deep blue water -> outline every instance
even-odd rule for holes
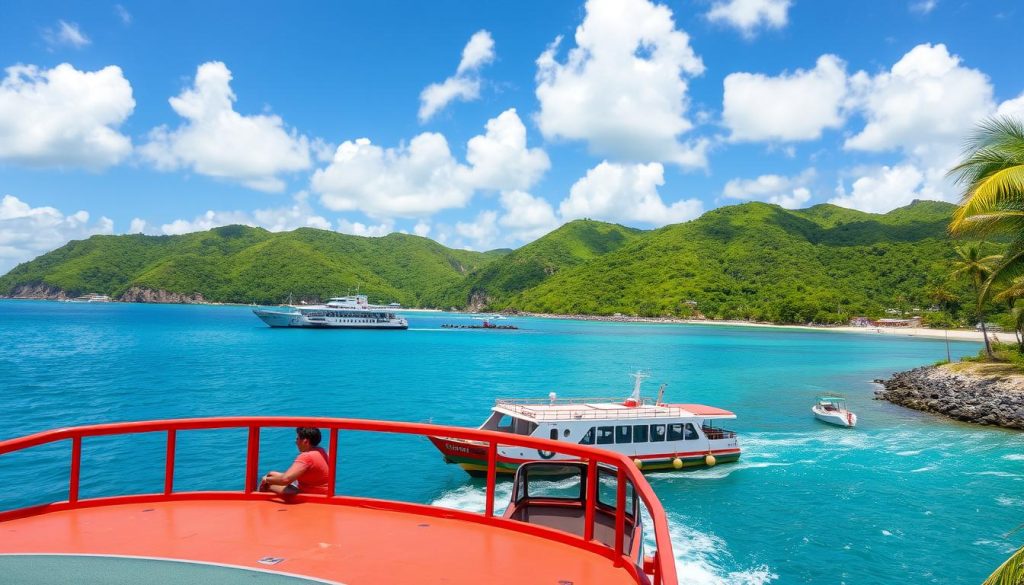
[[[496,397],[628,395],[631,370],[648,369],[647,396],[666,382],[668,401],[705,403],[733,410],[744,453],[741,462],[688,473],[661,473],[648,476],[669,513],[681,583],[978,583],[1024,541],[1024,535],[1007,535],[1024,521],[1024,434],[965,425],[873,400],[873,379],[945,358],[946,345],[940,340],[719,326],[628,324],[518,318],[507,321],[523,328],[514,332],[441,330],[441,323],[470,322],[465,316],[409,312],[409,332],[290,330],[267,329],[246,307],[180,306],[0,301],[0,440],[61,426],[144,419],[236,415],[296,415],[370,418],[476,426],[487,414]],[[483,485],[443,461],[424,438],[343,434],[339,492],[483,510]],[[82,497],[162,489],[164,436],[87,440],[83,453]],[[243,432],[201,431],[179,435],[176,489],[241,489],[246,439]],[[67,444],[0,457],[0,509],[66,498]],[[822,390],[844,391],[861,421],[857,430],[833,428],[813,420],[808,409]],[[261,470],[286,467],[294,455],[293,432],[282,430],[263,432]],[[977,343],[950,343],[954,357],[977,352]]]

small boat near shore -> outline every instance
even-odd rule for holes
[[[366,295],[343,296],[329,299],[328,303],[320,305],[288,305],[280,309],[255,308],[252,312],[270,327],[328,328],[335,329],[376,329],[401,330],[408,329],[408,321],[400,317],[389,307],[370,305]]]
[[[817,397],[817,403],[811,408],[812,412],[817,419],[828,424],[845,427],[855,427],[857,422],[857,415],[851,411],[848,410],[845,397],[839,394],[828,394]]]
[[[514,325],[499,325],[491,323],[488,321],[484,321],[481,325],[449,324],[442,324],[441,327],[445,329],[476,329],[499,330],[518,330],[519,328]]]
[[[640,397],[640,386],[646,375],[637,371],[632,395],[625,400],[612,398],[559,399],[553,391],[546,399],[498,399],[491,414],[479,429],[603,448],[630,457],[641,471],[676,470],[704,467],[738,460],[741,452],[735,432],[714,426],[715,421],[736,418],[733,412],[702,404],[669,404],[662,401],[664,384],[656,401]],[[430,440],[448,463],[460,465],[470,475],[479,476],[487,472],[488,446],[477,441],[431,435]],[[570,456],[561,455],[553,451],[535,450],[501,444],[497,448],[497,472],[511,474],[522,464],[542,460],[573,460]]]

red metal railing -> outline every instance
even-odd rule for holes
[[[296,500],[355,506],[370,505],[415,513],[452,517],[498,526],[532,534],[595,552],[626,568],[640,582],[640,569],[652,575],[654,585],[676,585],[677,578],[665,511],[646,479],[630,460],[624,455],[587,446],[497,432],[426,424],[352,419],[297,417],[223,417],[199,419],[182,419],[106,424],[58,429],[0,442],[0,455],[65,440],[72,440],[68,500],[13,510],[0,510],[0,522],[38,514],[78,508],[136,502],[150,502],[183,499],[267,499],[275,496],[257,492],[260,429],[313,426],[329,430],[329,484],[327,496],[297,494]],[[488,464],[485,513],[480,514],[415,504],[336,495],[339,431],[359,431],[447,437],[488,442]],[[583,537],[540,526],[494,516],[497,451],[498,444],[558,452],[578,458],[588,464],[588,494]],[[163,493],[106,497],[81,500],[79,494],[82,442],[86,438],[152,432],[166,432],[166,461]],[[246,474],[243,492],[174,492],[176,434],[181,431],[247,428]],[[624,551],[626,481],[631,482],[652,519],[656,548],[653,558],[644,560],[642,568],[636,567],[629,551]],[[595,513],[597,467],[600,463],[616,468],[618,481],[614,547],[610,548],[592,538]]]

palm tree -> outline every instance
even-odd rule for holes
[[[1017,300],[1024,298],[1024,278],[1017,278],[1004,290],[1000,292],[993,297],[993,301],[1006,302],[1010,312],[1014,327],[1014,331],[1018,344],[1018,351],[1024,354],[1024,306],[1017,306]]]
[[[977,313],[982,329],[986,352],[989,358],[994,358],[988,338],[983,308],[988,290],[985,286],[993,271],[993,266],[1003,258],[997,255],[982,256],[980,244],[971,244],[954,248],[961,259],[954,262],[954,270],[950,276],[957,278],[968,278],[971,282],[977,296]]]
[[[948,172],[964,190],[960,206],[955,213],[949,228],[953,236],[974,236],[1004,235],[1009,237],[1010,242],[1001,262],[993,268],[983,287],[986,297],[988,288],[995,283],[1008,282],[1024,274],[1024,123],[1014,118],[1004,116],[991,118],[981,123],[965,146],[963,161]]]
[[[1023,546],[1001,565],[984,581],[982,585],[1020,585],[1024,584],[1024,548]]]

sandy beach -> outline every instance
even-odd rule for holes
[[[521,315],[545,318],[621,322],[687,324],[709,326],[735,326],[814,331],[849,333],[878,336],[885,335],[908,337],[919,337],[963,341],[984,342],[981,331],[958,329],[942,329],[899,327],[814,326],[791,325],[725,320],[708,320],[614,316],[567,315],[549,314],[523,313]],[[989,332],[989,339],[994,342],[1010,343],[1017,342],[1013,332],[1001,331],[999,332]]]

